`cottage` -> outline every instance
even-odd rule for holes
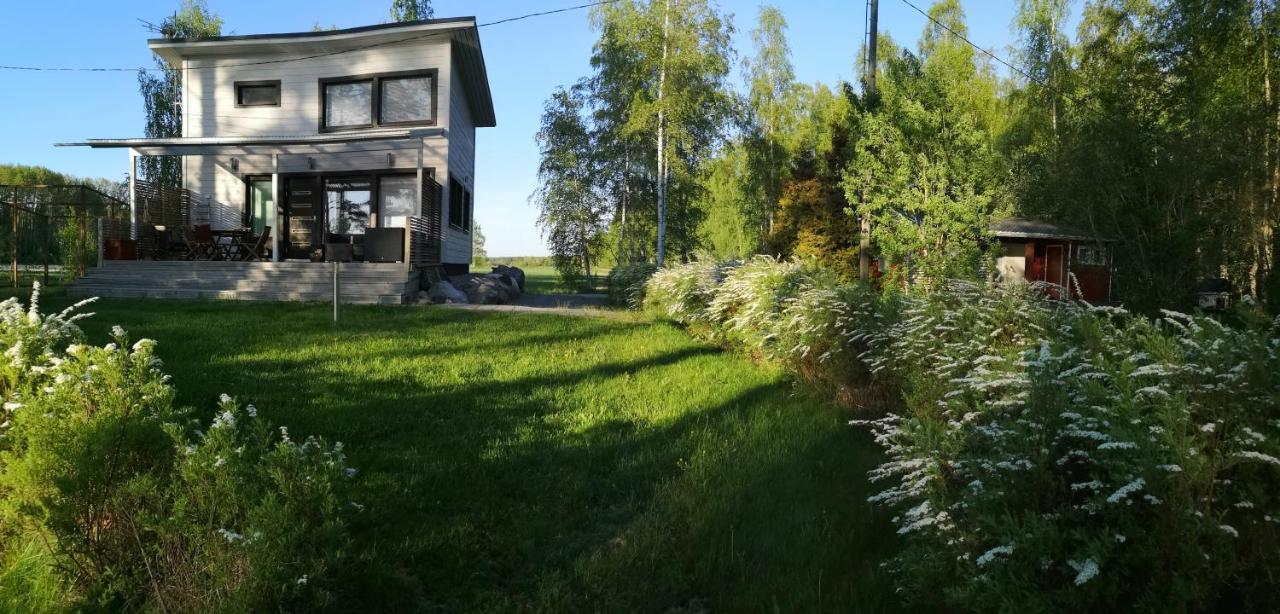
[[[471,260],[476,128],[495,126],[495,115],[475,19],[462,17],[313,32],[232,36],[195,40],[154,39],[148,47],[183,72],[181,138],[94,139],[71,145],[128,150],[133,211],[127,238],[138,243],[140,256],[164,259],[166,245],[190,243],[189,228],[207,225],[218,241],[245,242],[237,233],[260,239],[261,252],[217,249],[183,252],[187,269],[212,268],[202,260],[267,260],[220,266],[243,273],[241,282],[266,269],[292,270],[319,259],[383,264],[354,271],[397,271],[406,296],[415,291],[415,275],[427,268],[441,274],[466,273]],[[163,190],[137,178],[139,156],[181,156],[182,191]],[[227,298],[253,298],[251,288],[242,282],[230,290],[209,286]],[[237,288],[243,296],[226,295]]]
[[[992,225],[991,232],[999,240],[1002,250],[997,262],[999,274],[1002,280],[1040,282],[1068,288],[1069,297],[1096,303],[1109,302],[1111,286],[1112,240],[1075,228],[1022,218],[1006,218]],[[1056,296],[1060,291],[1051,287],[1050,292]]]

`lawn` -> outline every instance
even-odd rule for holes
[[[543,267],[530,267],[523,269],[526,274],[526,291],[531,293],[546,294],[568,294],[586,292],[603,292],[607,291],[606,280],[608,269],[593,270],[593,275],[590,283],[577,287],[565,284],[556,269],[550,266]]]
[[[670,324],[409,307],[349,307],[336,328],[325,305],[120,300],[98,302],[84,328],[100,344],[113,323],[159,341],[159,351],[183,401],[208,413],[223,391],[251,403],[296,436],[317,434],[344,442],[359,473],[357,494],[367,508],[357,523],[360,565],[342,572],[344,609],[474,611],[835,611],[892,609],[892,590],[877,564],[893,546],[891,525],[868,504],[865,472],[880,458],[868,436],[844,424],[849,415],[797,392],[783,373],[697,342]],[[46,310],[65,304],[66,298],[48,296]]]

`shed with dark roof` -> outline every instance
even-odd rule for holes
[[[999,220],[992,224],[989,231],[1001,242],[1001,254],[998,260],[998,269],[1002,279],[1009,282],[1018,281],[1043,282],[1051,285],[1049,292],[1056,296],[1066,295],[1072,298],[1101,303],[1110,301],[1113,239],[1079,228],[1033,219],[1012,217]]]

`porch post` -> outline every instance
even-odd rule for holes
[[[280,262],[280,235],[283,230],[279,213],[283,204],[279,199],[280,195],[279,184],[279,154],[273,154],[272,188],[271,187],[274,227],[271,237],[272,241],[272,262]]]
[[[129,189],[130,211],[130,238],[134,240],[138,239],[137,200],[137,154],[135,150],[131,148],[129,150]]]

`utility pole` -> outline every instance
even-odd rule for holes
[[[878,42],[878,0],[868,0],[868,24],[867,63],[865,75],[865,96],[872,97],[876,91],[877,52]],[[860,236],[859,251],[859,279],[864,282],[869,281],[871,259],[870,221],[865,209],[860,219],[859,232]],[[864,205],[866,191],[864,186]]]

